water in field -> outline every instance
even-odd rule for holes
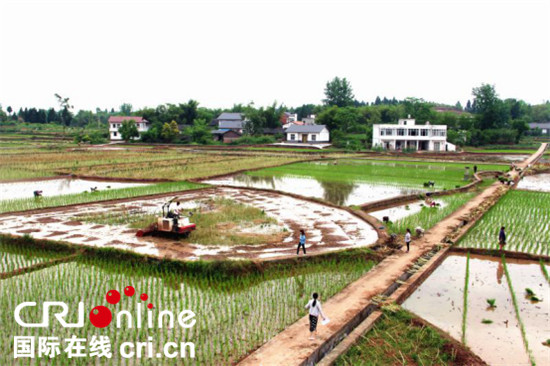
[[[545,174],[540,174],[523,177],[518,184],[517,188],[519,189],[536,191],[543,192],[550,192],[550,172]]]
[[[37,190],[41,190],[43,196],[55,196],[73,194],[85,192],[91,192],[91,188],[97,188],[98,191],[113,189],[141,186],[146,184],[142,183],[110,182],[78,179],[60,178],[61,179],[39,180],[22,182],[0,183],[0,200],[8,200],[24,198],[31,198],[34,196],[33,192]]]
[[[422,211],[423,208],[427,207],[425,201],[420,200],[407,204],[388,208],[368,213],[375,217],[381,222],[386,215],[392,223]],[[436,199],[435,202],[439,204],[438,210],[448,205],[445,201]]]
[[[419,193],[426,191],[420,188],[409,188],[389,183],[387,184],[368,183],[357,181],[329,181],[317,179],[313,177],[283,176],[256,176],[244,174],[238,174],[236,175],[204,181],[203,183],[218,185],[226,185],[242,187],[251,187],[276,190],[308,197],[319,198],[338,205],[358,205],[403,195]]]
[[[530,365],[530,360],[521,333],[520,324],[514,308],[511,291],[505,273],[505,269],[500,259],[488,257],[471,255],[469,265],[469,273],[465,335],[462,331],[464,311],[464,294],[467,258],[463,255],[448,255],[444,261],[416,290],[403,304],[403,307],[432,323],[460,341],[464,334],[466,344],[471,350],[491,365]],[[514,291],[519,307],[521,320],[524,325],[529,348],[537,364],[547,364],[550,357],[550,348],[542,345],[550,334],[550,307],[547,302],[550,295],[550,287],[544,276],[539,263],[535,262],[507,259],[506,263]],[[525,287],[531,288],[543,298],[542,302],[534,303],[525,298]],[[490,308],[486,299],[495,299],[496,308]],[[483,320],[491,320],[491,324],[483,324]]]

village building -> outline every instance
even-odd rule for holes
[[[216,141],[220,141],[224,143],[230,143],[236,140],[242,136],[242,132],[234,131],[236,130],[226,129],[218,129],[212,131],[213,139]]]
[[[242,127],[245,121],[245,118],[243,113],[226,112],[223,112],[216,118],[211,121],[210,125],[211,127],[220,128],[227,128],[225,127],[221,127],[222,125],[226,126],[229,124],[239,123],[241,127]]]
[[[330,141],[330,134],[328,130],[325,125],[299,125],[293,124],[286,129],[286,141],[296,143],[318,143],[325,142],[325,143]]]
[[[532,122],[534,123],[529,123],[530,132],[533,133],[535,130],[540,129],[542,135],[550,135],[550,122]]]
[[[132,116],[110,116],[108,120],[110,140],[113,141],[119,141],[123,139],[119,131],[119,129],[124,121],[128,121],[132,120],[136,123],[137,129],[140,135],[144,132],[148,131],[151,123],[142,117]]]
[[[447,125],[432,125],[428,122],[423,125],[417,125],[415,120],[409,114],[408,118],[400,119],[397,124],[373,124],[373,132],[372,147],[381,147],[387,150],[395,150],[412,149],[420,151],[456,151],[456,146],[446,141],[447,137]]]

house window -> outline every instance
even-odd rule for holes
[[[397,135],[400,136],[405,136],[405,129],[401,128],[400,128],[398,129],[397,130]]]
[[[316,141],[316,136],[317,135],[313,134],[311,136],[311,141]]]
[[[433,130],[433,135],[436,136],[444,137],[446,135],[445,130],[441,129],[437,129]]]
[[[417,129],[409,129],[408,131],[408,135],[411,136],[418,136],[418,134],[419,130]]]
[[[420,132],[421,132],[421,136],[428,136],[428,129],[421,129]]]
[[[116,137],[117,136],[117,132],[113,132],[113,137]]]
[[[291,134],[290,136],[290,140],[295,140],[295,134]]]
[[[388,128],[383,130],[387,131],[385,132],[387,136],[391,136],[394,135],[394,129]]]

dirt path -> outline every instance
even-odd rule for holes
[[[355,317],[369,305],[372,297],[383,292],[406,270],[422,255],[430,250],[437,244],[459,235],[461,231],[466,231],[474,222],[469,219],[482,215],[480,209],[487,206],[491,202],[496,202],[509,187],[497,182],[490,186],[459,209],[427,231],[422,239],[413,241],[410,252],[399,252],[387,258],[369,272],[323,304],[324,313],[332,320],[327,326],[319,326],[318,339],[314,341],[309,341],[308,316],[302,318],[265,344],[242,361],[239,365],[296,365],[309,364],[310,357],[314,354],[343,328]],[[541,156],[546,148],[546,143],[536,153],[517,167],[525,168]],[[512,178],[518,177],[519,173],[514,171],[510,173]],[[318,289],[322,297],[323,288]],[[468,220],[465,226],[464,220]]]

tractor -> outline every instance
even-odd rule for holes
[[[138,230],[136,234],[137,237],[142,237],[146,235],[170,235],[185,238],[189,236],[190,232],[196,229],[196,224],[190,222],[189,217],[192,216],[192,212],[189,212],[189,216],[182,216],[179,210],[173,211],[170,210],[170,206],[174,203],[179,206],[179,201],[177,201],[178,197],[174,197],[162,205],[162,213],[160,217],[157,217],[157,221],[146,228]]]

